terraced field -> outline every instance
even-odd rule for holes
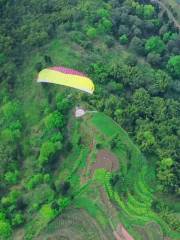
[[[38,239],[73,239],[86,239],[101,240],[118,239],[117,235],[120,230],[116,231],[120,223],[126,228],[133,239],[157,239],[161,240],[164,236],[168,236],[178,240],[179,235],[170,229],[168,225],[152,210],[151,206],[153,198],[153,182],[154,184],[153,166],[150,167],[138,149],[129,138],[126,132],[117,125],[112,119],[101,113],[95,113],[92,115],[88,114],[81,119],[72,119],[74,123],[71,126],[69,135],[73,144],[73,148],[70,154],[63,162],[62,171],[57,170],[57,184],[62,178],[66,177],[71,184],[72,188],[72,198],[67,200],[66,207],[60,216],[51,223],[45,231],[43,231]],[[121,188],[114,188],[110,182],[112,176],[121,172],[121,168],[124,172],[127,185],[126,194],[121,193]],[[111,161],[111,155],[112,154],[117,157],[118,167],[112,172],[108,170],[106,161]],[[121,145],[112,150],[109,143],[116,134],[121,134]],[[98,156],[99,152],[106,151],[101,149],[105,149],[111,154],[107,155],[105,159],[102,158],[101,167],[96,162],[101,160]],[[131,157],[128,159],[127,151],[130,152]],[[93,172],[90,170],[93,166]],[[69,166],[73,166],[70,170]]]
[[[128,194],[125,198],[112,189],[107,189],[113,193],[111,199],[115,201],[120,208],[119,216],[122,223],[128,228],[132,235],[137,236],[137,239],[143,239],[142,236],[138,236],[135,230],[135,225],[140,225],[145,227],[149,222],[153,222],[157,224],[157,228],[161,228],[165,235],[171,236],[172,238],[179,239],[179,234],[171,230],[167,224],[155,213],[151,210],[151,205],[153,198],[153,185],[154,179],[152,166],[149,166],[137,147],[135,146],[129,138],[126,132],[123,131],[116,123],[112,123],[115,133],[119,132],[122,138],[122,142],[126,144],[127,149],[132,153],[131,161],[132,161],[131,167],[127,171],[127,179],[129,182],[129,190]],[[107,128],[102,126],[100,122],[102,118],[106,119],[108,124],[104,126],[109,126],[111,119],[103,114],[99,113],[93,117],[92,121],[96,126],[98,128],[108,137],[111,135],[107,132]],[[123,157],[123,153],[121,149],[119,149],[115,151],[117,152],[120,160],[120,165],[126,164],[121,159],[121,154]],[[127,159],[126,163],[129,161]]]
[[[64,239],[71,240],[69,239],[80,240],[85,240],[83,239],[92,240],[100,240],[98,239],[108,240],[108,232],[103,232],[99,225],[98,225],[90,215],[88,215],[86,211],[82,209],[70,208],[69,208],[59,217],[53,222],[49,225],[43,236],[39,238],[39,240],[50,239]]]

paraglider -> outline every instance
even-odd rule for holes
[[[40,72],[37,79],[37,82],[44,82],[57,84],[66,86],[78,89],[88,93],[92,94],[94,90],[94,85],[91,79],[89,78],[83,73],[73,69],[62,67],[58,66],[60,67],[52,67],[44,69],[41,71]]]

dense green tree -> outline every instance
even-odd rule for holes
[[[20,138],[21,134],[21,129],[22,127],[20,122],[18,121],[11,123],[8,128],[3,129],[1,133],[1,138],[3,139],[4,143],[13,142],[15,142]]]
[[[6,207],[13,205],[16,205],[17,201],[20,196],[21,192],[17,190],[11,190],[8,195],[3,197],[1,200],[2,205]]]
[[[122,89],[123,89],[123,85],[120,83],[114,82],[116,81],[112,81],[108,83],[107,88],[110,93],[117,93],[115,94],[121,93]]]
[[[115,42],[114,43],[114,38],[110,36],[106,36],[105,41],[106,45],[110,48],[114,46]]]
[[[128,35],[129,31],[128,27],[125,25],[120,25],[118,30],[118,34],[121,36],[122,35]]]
[[[137,64],[137,59],[135,55],[131,54],[127,56],[125,60],[126,64],[127,64],[133,67],[134,66]]]
[[[120,36],[119,40],[122,45],[124,45],[128,43],[128,38],[126,34],[122,34],[124,35]]]
[[[143,14],[146,20],[147,19],[152,18],[155,12],[155,10],[154,6],[153,6],[149,4],[148,5],[144,5],[144,9]]]
[[[10,166],[13,162],[16,156],[14,150],[14,149],[7,145],[1,144],[0,145],[0,166],[1,164],[0,171],[2,177],[3,173],[7,170],[5,169],[8,169],[8,165]]]
[[[169,59],[168,64],[167,66],[169,71],[175,76],[179,78],[180,78],[180,55],[176,55],[178,56],[173,56]]]
[[[165,93],[169,87],[171,83],[171,79],[166,74],[166,73],[160,70],[158,70],[154,75],[154,81],[152,85],[150,86],[149,91],[152,95],[161,95]],[[154,100],[154,102],[159,99],[154,98],[156,99],[152,99]]]
[[[144,51],[143,41],[139,38],[135,36],[136,37],[133,37],[130,43],[130,49],[136,53],[141,55],[145,52]]]
[[[159,67],[161,62],[161,57],[159,53],[150,52],[147,56],[147,61],[151,64],[153,65],[151,66],[158,67]]]
[[[174,161],[170,158],[166,158],[162,159],[159,163],[159,164],[157,176],[159,180],[162,184],[164,188],[164,190],[168,190],[166,189],[173,181],[174,175],[172,169],[172,165],[173,167]]]
[[[152,36],[154,37],[149,38],[146,43],[145,46],[145,50],[148,52],[153,52],[161,54],[165,49],[165,45],[161,39],[159,38],[161,37],[156,36]]]
[[[56,96],[56,102],[57,110],[60,112],[65,114],[67,110],[71,107],[71,102],[65,95],[59,94]]]
[[[94,78],[96,78],[99,83],[103,83],[107,81],[108,74],[108,70],[107,69],[103,63],[94,63],[90,65],[89,71]]]
[[[172,32],[168,31],[170,32],[165,32],[163,36],[163,40],[166,44],[170,39],[171,41],[172,36]]]
[[[52,134],[51,138],[50,136],[50,141],[54,143],[61,143],[63,141],[63,137],[61,133],[59,132],[55,132],[50,134]]]
[[[137,37],[141,37],[142,33],[141,29],[137,27],[134,27],[133,30],[133,35]]]
[[[24,221],[24,217],[23,217],[22,213],[18,212],[20,213],[16,213],[13,218],[12,221],[12,226],[17,226],[21,225]]]
[[[54,154],[56,153],[56,151],[61,149],[62,147],[61,143],[54,143],[50,141],[47,141],[43,143],[40,150],[40,154],[38,159],[40,166],[42,166],[49,162]]]
[[[10,236],[12,232],[12,229],[10,223],[4,218],[5,219],[0,218],[0,238],[3,239],[8,239]]]
[[[63,198],[58,199],[58,203],[61,209],[63,209],[67,207],[69,205],[70,199],[66,197],[61,197]]]
[[[17,118],[19,118],[20,112],[20,104],[16,101],[10,101],[6,103],[2,106],[1,110],[2,108],[2,110],[4,121],[8,122],[12,121]]]
[[[51,204],[45,204],[41,207],[40,212],[40,216],[45,220],[43,221],[48,222],[53,219],[56,215],[56,211],[53,209],[52,208],[50,205]]]
[[[19,171],[16,170],[12,172],[13,171],[10,171],[6,172],[6,173],[4,177],[5,181],[9,184],[16,184],[17,183],[19,179],[19,174],[20,176]]]
[[[64,123],[63,115],[58,112],[59,111],[53,111],[55,112],[51,113],[47,116],[46,116],[44,120],[45,126],[47,130],[51,130],[55,128],[59,128],[63,127]]]
[[[139,2],[132,1],[132,6],[135,11],[135,12],[138,16],[143,17],[144,11],[144,5],[139,3]]]
[[[28,181],[25,185],[25,186],[28,190],[32,189],[37,185],[43,182],[43,174],[39,173],[34,175],[28,180]]]
[[[102,18],[108,18],[109,16],[109,11],[107,9],[101,8],[97,10],[97,15],[101,17]]]
[[[101,33],[106,33],[110,31],[112,27],[112,24],[110,20],[106,18],[102,18],[102,19],[99,23],[97,27],[98,32]]]
[[[97,30],[93,27],[89,27],[86,32],[87,36],[91,39],[92,39],[96,38],[97,34]]]
[[[172,39],[170,40],[169,40],[167,44],[167,49],[168,47],[169,52],[172,52],[174,56],[175,55],[180,55],[179,46],[179,40],[177,39]]]
[[[141,150],[146,153],[151,153],[152,149],[153,150],[152,146],[156,144],[155,139],[151,131],[144,131],[144,129],[140,130],[139,131],[137,134],[137,140],[140,145]]]

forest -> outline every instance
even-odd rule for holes
[[[91,212],[90,196],[97,191],[98,187],[91,187],[92,181],[96,181],[105,188],[118,216],[124,210],[119,220],[130,232],[134,239],[162,239],[156,236],[152,238],[140,237],[134,227],[153,221],[160,225],[163,233],[171,239],[179,239],[180,233],[180,133],[180,32],[174,21],[170,19],[167,11],[162,10],[157,1],[143,0],[28,0],[0,0],[0,148],[0,240],[11,239],[71,239],[69,238],[45,238],[44,231],[59,217],[64,216],[71,206],[85,209],[106,229],[111,229],[110,225],[105,226],[108,217],[101,217],[101,207],[96,209],[96,214]],[[95,93],[90,95],[79,91],[45,83],[41,84],[36,82],[38,72],[47,67],[62,65],[82,71],[92,79],[95,85]],[[106,148],[119,156],[120,170],[113,173],[99,171],[90,179],[91,171],[87,173],[88,180],[84,185],[80,184],[80,169],[87,166],[89,150],[87,146],[92,138],[86,128],[92,128],[93,123],[98,130],[95,137],[96,145],[90,154],[93,162],[98,151]],[[89,110],[94,110],[103,114],[91,116],[92,120],[87,118],[74,123],[72,111],[78,104]],[[135,182],[144,185],[144,200],[135,200],[136,190]],[[138,214],[132,210],[132,219],[124,203],[128,201],[136,206]],[[106,131],[103,127],[103,121],[110,123],[106,138]],[[110,129],[111,124],[117,124],[124,130]],[[117,239],[112,236],[107,234],[107,239]],[[85,236],[81,239],[97,239]],[[118,153],[122,147],[124,153]],[[87,198],[87,204],[82,200]],[[142,214],[145,219],[139,219]],[[136,146],[140,149],[136,153]]]

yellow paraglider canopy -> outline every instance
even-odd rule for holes
[[[92,94],[94,90],[94,85],[91,79],[89,79],[86,75],[81,72],[72,69],[61,67],[50,67],[52,68],[48,68],[44,69],[39,73],[37,81],[40,82],[45,82],[63,85],[66,86],[78,89],[89,93]]]

